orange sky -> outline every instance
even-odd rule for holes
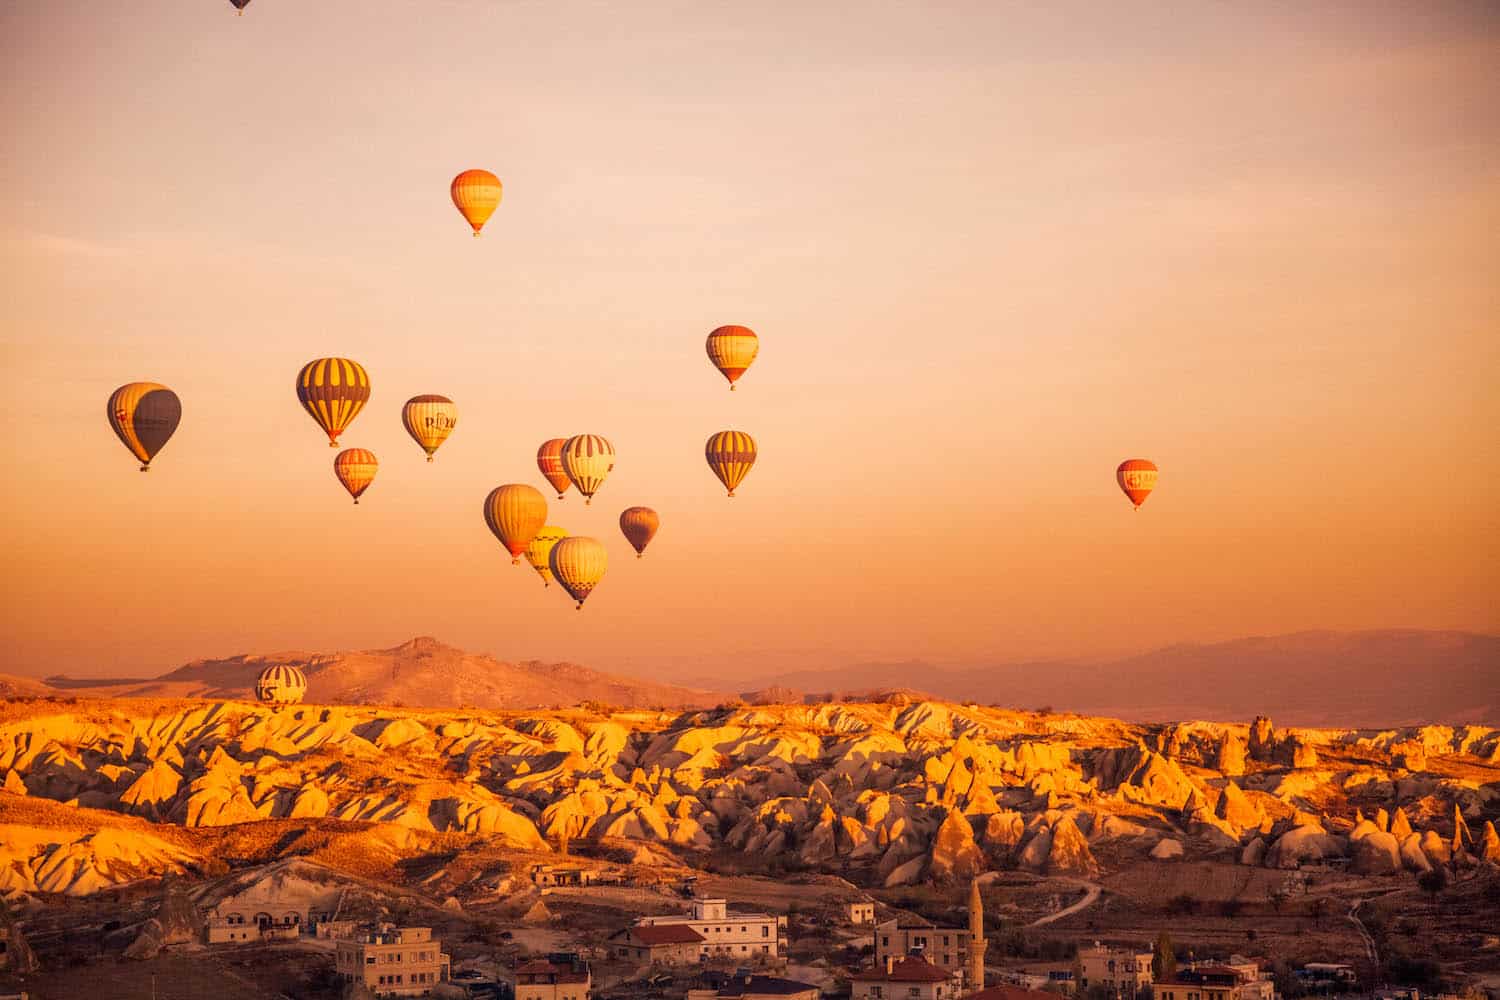
[[[670,677],[904,659],[971,665],[1322,627],[1499,628],[1500,372],[1500,82],[1500,15],[1483,3],[1289,8],[1140,4],[1128,18],[1091,4],[599,4],[472,0],[254,0],[242,18],[212,0],[21,0],[1,6],[0,403],[4,553],[1,671],[153,674],[197,655],[389,645],[422,632],[468,648]],[[549,520],[608,544],[613,569],[582,613],[503,557],[479,513],[492,485],[540,481],[531,457],[542,438],[588,431],[612,438],[620,461],[591,509],[572,494]],[[353,356],[370,370],[375,394],[343,442],[375,450],[383,469],[357,510],[331,477],[331,451],[292,391],[299,365],[327,353]],[[136,379],[164,381],[182,397],[185,420],[148,475],[139,474],[102,415],[110,390]],[[459,425],[431,467],[400,427],[399,404],[422,391],[456,399]],[[473,240],[448,201],[448,179],[471,165],[495,170],[507,192],[483,239]],[[762,335],[761,358],[732,396],[703,356],[703,336],[719,323],[746,323]],[[731,501],[701,459],[707,434],[731,426],[756,436],[762,460]],[[1137,516],[1115,487],[1114,464],[1137,454],[1162,465],[1162,485]],[[618,510],[639,502],[662,512],[661,535],[639,563],[616,528]]]

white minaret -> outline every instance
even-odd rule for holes
[[[985,960],[987,949],[987,941],[984,936],[983,919],[983,908],[978,879],[971,880],[971,889],[969,903],[969,920],[970,942],[969,954],[970,966],[968,973],[969,979],[967,989],[977,991],[985,988]]]

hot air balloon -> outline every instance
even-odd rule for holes
[[[310,415],[329,436],[329,447],[338,447],[338,437],[358,414],[371,395],[370,380],[364,368],[354,361],[341,358],[320,358],[305,365],[298,374],[296,385],[299,400]]]
[[[1135,509],[1139,508],[1156,486],[1158,479],[1158,468],[1153,462],[1143,459],[1131,459],[1123,462],[1117,467],[1117,483],[1133,504]]]
[[[554,576],[563,588],[577,603],[577,609],[581,610],[584,602],[603,577],[607,569],[607,553],[605,547],[594,538],[583,536],[571,536],[561,540],[553,547],[549,556],[549,566]]]
[[[364,448],[351,448],[340,452],[334,459],[334,469],[336,477],[354,499],[355,504],[359,504],[359,498],[372,483],[378,471],[378,462],[374,454]]]
[[[242,15],[244,7],[246,7],[251,0],[228,0],[236,9],[237,15]]]
[[[544,477],[557,492],[557,497],[560,501],[571,483],[562,465],[561,452],[568,439],[554,438],[543,443],[539,448],[537,454],[537,464]]]
[[[120,387],[112,393],[107,403],[106,414],[112,428],[121,441],[142,464],[139,471],[148,472],[150,462],[173,435],[180,421],[181,407],[179,398],[168,387],[152,382],[134,382]]]
[[[706,346],[708,357],[729,382],[731,392],[735,389],[735,383],[755,360],[758,352],[758,336],[745,326],[727,325],[718,327],[708,335]]]
[[[541,493],[531,486],[522,484],[507,484],[492,490],[485,500],[483,510],[486,523],[492,532],[512,556],[512,564],[518,564],[522,554],[545,524],[548,506]]]
[[[641,506],[633,506],[623,511],[620,516],[619,523],[622,532],[640,557],[657,532],[660,521],[658,514],[652,508]]]
[[[267,667],[258,676],[255,688],[255,697],[262,703],[282,705],[299,703],[306,693],[307,681],[303,671],[294,666],[284,664]]]
[[[402,412],[403,425],[409,434],[426,452],[428,463],[432,462],[434,453],[447,438],[456,424],[456,407],[451,399],[440,395],[425,394],[413,397],[404,404]]]
[[[734,490],[742,481],[755,463],[757,455],[756,443],[749,434],[733,430],[717,432],[708,439],[705,449],[705,456],[709,466],[714,473],[727,488],[729,497],[734,497]]]
[[[558,527],[549,525],[542,528],[526,548],[525,556],[528,562],[543,580],[545,586],[550,586],[552,575],[549,563],[549,556],[552,549],[557,543],[568,536],[568,532]]]
[[[474,237],[478,237],[483,227],[500,203],[502,196],[502,183],[493,173],[480,169],[470,169],[462,172],[455,177],[450,186],[451,197],[455,205],[472,228]]]
[[[602,485],[608,473],[613,469],[615,456],[614,446],[607,440],[597,435],[585,434],[566,439],[560,454],[562,468],[570,481],[586,499],[586,505],[591,504],[591,498]]]

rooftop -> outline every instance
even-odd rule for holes
[[[817,989],[816,985],[770,976],[755,975],[746,977],[736,977],[720,988],[717,996],[726,998],[741,997],[748,995],[792,996],[811,990]]]
[[[644,944],[650,945],[702,943],[705,938],[685,923],[667,923],[651,925],[635,925],[627,930]]]
[[[951,978],[950,974],[933,965],[920,956],[911,956],[893,962],[889,971],[882,967],[856,973],[851,978],[856,981],[867,982],[896,982],[903,983],[944,982]]]
[[[1057,994],[1007,985],[996,985],[967,995],[961,1000],[1057,1000]]]

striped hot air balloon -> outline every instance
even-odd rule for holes
[[[621,514],[619,520],[621,530],[640,558],[658,530],[660,522],[657,512],[648,507],[634,506],[624,510]]]
[[[546,522],[547,504],[541,493],[531,486],[522,484],[506,484],[492,490],[484,502],[483,512],[486,523],[492,532],[511,555],[513,564],[519,564],[520,558]]]
[[[106,414],[112,428],[120,440],[141,464],[140,471],[148,472],[150,462],[173,435],[179,424],[181,416],[181,404],[176,394],[166,387],[155,382],[133,382],[120,387],[112,393],[107,403]]]
[[[236,12],[239,16],[243,14],[243,10],[251,0],[229,0],[232,6],[236,8]]]
[[[460,173],[451,181],[450,192],[454,204],[472,228],[474,237],[479,237],[482,229],[500,203],[502,196],[502,183],[492,172],[480,169],[470,169]]]
[[[560,438],[546,440],[539,448],[537,454],[537,463],[541,472],[557,493],[557,497],[560,501],[571,484],[562,464],[561,453],[568,439]]]
[[[615,449],[608,440],[598,435],[584,434],[567,439],[560,453],[562,468],[570,481],[586,499],[586,505],[591,504],[591,498],[602,485],[607,475],[614,467]]]
[[[757,448],[754,439],[747,433],[729,430],[716,433],[709,438],[705,447],[705,457],[710,468],[727,489],[729,498],[735,496],[735,490],[752,468],[757,458]]]
[[[602,579],[607,569],[607,552],[604,546],[594,538],[583,536],[571,536],[561,540],[553,547],[549,556],[549,563],[552,573],[562,587],[577,603],[577,609],[581,610],[585,601]]]
[[[557,543],[568,536],[568,532],[559,527],[547,525],[541,529],[526,548],[525,558],[542,579],[545,586],[550,586],[552,575],[549,562],[550,552]]]
[[[338,447],[338,437],[359,413],[370,397],[371,387],[369,378],[364,368],[352,360],[341,358],[320,358],[305,365],[298,374],[296,385],[299,400],[308,413],[328,435],[330,447]]]
[[[374,454],[364,448],[351,448],[340,452],[334,459],[334,470],[337,478],[353,498],[353,502],[357,505],[360,497],[372,483],[378,471],[378,462]]]
[[[404,404],[402,412],[402,422],[408,433],[426,452],[428,463],[432,462],[434,453],[448,437],[456,424],[456,407],[452,400],[442,395],[425,394],[413,397]]]
[[[1153,462],[1143,459],[1130,459],[1121,463],[1117,469],[1117,483],[1137,510],[1158,484],[1158,468]]]
[[[255,697],[262,703],[282,705],[299,703],[305,695],[307,688],[306,674],[295,666],[281,664],[267,667],[258,676],[255,688]]]
[[[727,380],[731,391],[735,390],[735,384],[753,362],[758,354],[758,336],[745,326],[727,325],[718,327],[707,336],[706,348],[709,359]]]

